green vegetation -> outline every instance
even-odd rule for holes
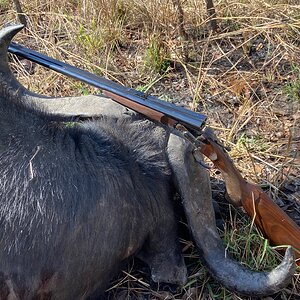
[[[63,123],[64,127],[69,128],[73,128],[79,123],[75,122],[65,122]]]
[[[168,52],[168,50],[163,41],[161,41],[157,36],[156,38],[155,36],[150,38],[149,46],[147,47],[145,55],[145,66],[151,70],[152,70],[159,73],[163,73],[167,71],[170,66],[170,56]]]
[[[9,4],[10,4],[8,0],[0,0],[0,13],[5,11],[9,8]]]
[[[293,66],[293,74],[290,82],[286,85],[284,90],[288,97],[293,100],[296,101],[300,102],[300,67],[298,66]]]
[[[268,242],[257,230],[249,220],[244,220],[243,224],[240,224],[238,228],[232,228],[225,231],[223,239],[226,245],[226,248],[232,257],[239,260],[248,267],[252,269],[259,270],[269,270],[273,268],[280,262],[279,256],[270,246]]]
[[[104,44],[101,33],[98,29],[96,24],[93,20],[91,24],[91,29],[88,31],[85,27],[84,29],[84,25],[80,24],[79,29],[78,36],[78,41],[85,47],[86,47],[87,52],[97,50],[102,48]]]
[[[240,137],[238,139],[236,143],[236,147],[241,151],[241,148],[245,148],[246,146],[247,151],[256,152],[263,152],[270,148],[270,142],[266,140],[266,139],[263,135],[263,134],[252,135],[250,136],[244,133],[242,133]]]

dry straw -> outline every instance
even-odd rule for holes
[[[245,176],[260,185],[300,224],[300,150],[300,51],[299,47],[300,25],[300,5],[298,0],[230,0],[214,1],[216,12],[215,18],[217,30],[210,31],[211,21],[204,1],[132,0],[87,0],[73,1],[35,0],[22,2],[22,8],[27,20],[27,30],[17,36],[18,42],[49,55],[132,87],[146,91],[176,103],[207,114],[210,126],[214,128],[224,143],[232,148],[230,154]],[[148,273],[140,266],[136,268],[131,264],[113,284],[107,295],[112,299],[245,299],[229,292],[212,280],[200,264],[194,247],[189,238],[184,238],[182,244],[190,272],[189,282],[182,290],[169,292],[150,285]],[[273,252],[243,213],[232,208],[221,200],[221,207],[227,223],[223,232],[228,251],[254,268],[272,268],[278,261],[278,255]],[[52,96],[75,95],[98,92],[92,88],[37,66],[26,65],[26,69],[15,59],[11,66],[16,70],[21,82],[33,91]],[[0,0],[0,24],[8,24],[17,20],[17,14],[10,1]],[[299,299],[300,293],[299,273],[291,285],[272,299]],[[224,199],[224,186],[218,174],[212,173],[214,197]]]

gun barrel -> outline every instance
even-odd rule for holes
[[[160,113],[183,124],[187,127],[197,132],[201,132],[201,129],[205,126],[206,117],[205,115],[191,111],[182,107],[179,107],[174,104],[164,101],[158,98],[144,93],[131,88],[125,87],[112,81],[76,67],[60,61],[20,45],[13,42],[8,46],[8,51],[18,56],[22,57],[39,64],[45,67],[65,75],[81,81],[100,89],[122,97]],[[129,108],[133,109],[135,108],[131,107]]]

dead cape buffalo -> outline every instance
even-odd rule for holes
[[[11,39],[23,26],[16,25],[1,29],[0,36],[0,201],[0,299],[92,299],[101,294],[121,262],[136,254],[149,264],[153,280],[182,284],[187,280],[186,269],[178,244],[173,204],[174,186],[180,194],[188,222],[202,260],[213,276],[228,288],[246,295],[260,295],[271,294],[282,288],[289,282],[294,271],[293,253],[288,250],[282,263],[270,272],[252,272],[228,257],[216,229],[208,173],[194,161],[192,154],[192,146],[170,129],[155,124],[103,97],[93,96],[53,99],[40,96],[30,92],[18,83],[8,66],[7,47]],[[91,116],[95,118],[78,120],[78,116]]]

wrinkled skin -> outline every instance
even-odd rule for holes
[[[186,280],[186,269],[178,245],[173,203],[174,187],[180,193],[188,222],[203,262],[214,276],[229,288],[246,295],[262,295],[274,293],[288,283],[294,271],[293,257],[290,249],[281,264],[269,273],[250,271],[227,257],[215,225],[208,174],[193,158],[191,145],[176,132],[151,122],[106,98],[97,96],[51,99],[33,94],[20,85],[12,75],[7,64],[7,46],[14,34],[20,30],[21,26],[13,26],[0,31],[0,191],[1,197],[0,220],[2,229],[0,236],[0,299],[91,299],[99,296],[122,262],[133,255],[137,255],[149,264],[153,281],[183,284]]]

